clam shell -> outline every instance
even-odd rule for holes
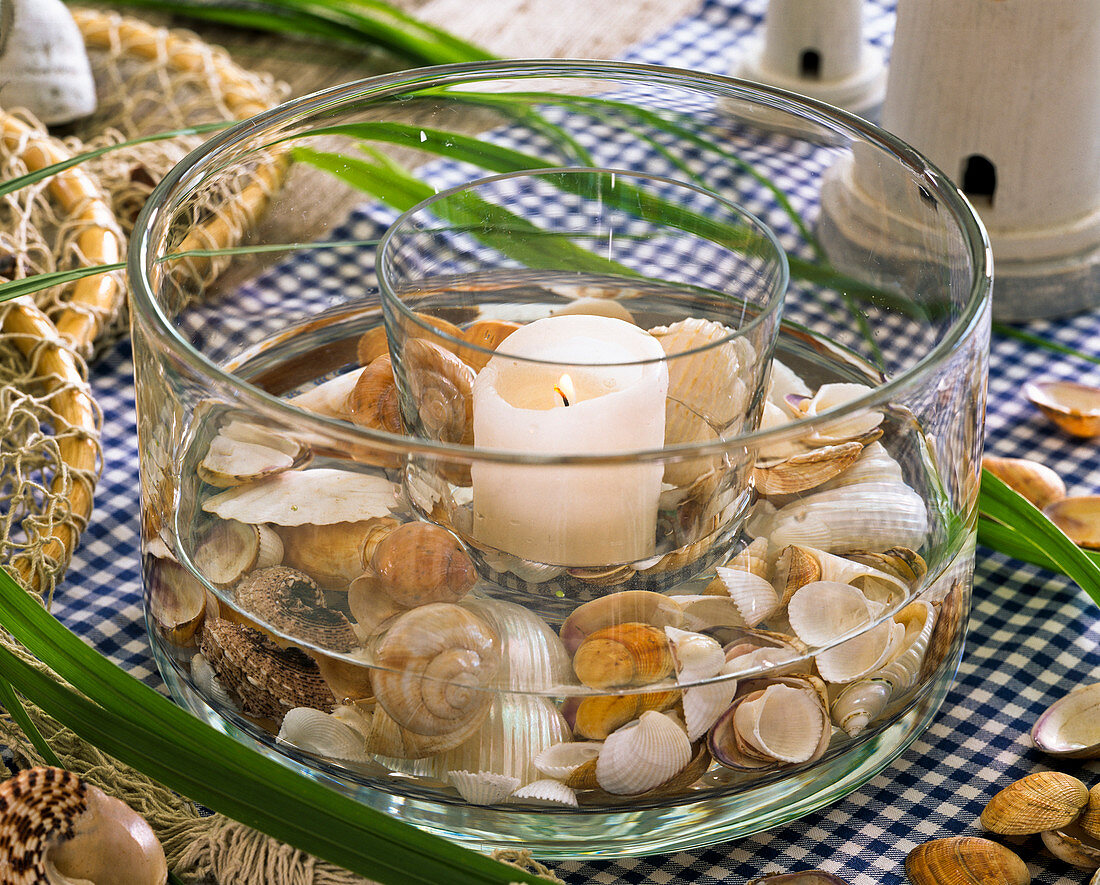
[[[288,398],[287,402],[297,407],[323,416],[346,420],[352,420],[349,409],[348,398],[356,386],[364,370],[360,368],[331,378],[300,394]]]
[[[673,690],[622,695],[592,695],[579,699],[572,715],[574,733],[581,737],[596,741],[602,741],[619,728],[636,719],[646,711],[664,711],[672,707],[681,697],[681,692]]]
[[[1069,758],[1100,758],[1100,682],[1079,687],[1053,703],[1037,720],[1031,731],[1031,739],[1036,747],[1047,754]]]
[[[636,722],[621,728],[608,737],[597,759],[596,778],[600,787],[607,792],[617,795],[631,795],[645,792],[666,782],[686,766],[692,758],[691,743],[682,728],[664,714],[650,711],[642,714]]]
[[[372,650],[373,660],[380,669],[372,673],[372,682],[378,702],[401,727],[420,735],[462,734],[456,745],[474,733],[487,715],[493,694],[485,689],[497,678],[500,665],[500,649],[498,636],[484,620],[451,603],[432,603],[408,611],[396,617]]]
[[[808,491],[821,485],[837,476],[854,464],[865,446],[859,441],[848,441],[839,444],[829,445],[791,454],[777,459],[758,460],[753,472],[754,485],[758,493],[767,496],[783,495]]]
[[[488,771],[469,772],[465,770],[449,771],[447,777],[463,799],[472,804],[481,805],[491,805],[501,803],[519,787],[521,781],[517,778]]]
[[[173,559],[156,559],[148,566],[149,582],[147,601],[148,611],[158,632],[174,645],[184,645],[193,644],[193,639],[204,618],[207,601],[207,592],[205,586],[189,571]]]
[[[842,418],[829,421],[809,436],[814,442],[837,443],[855,439],[877,428],[883,420],[883,412],[875,410],[869,410]],[[873,388],[866,385],[851,383],[833,383],[822,385],[810,400],[800,402],[801,410],[804,416],[816,416],[873,392]]]
[[[810,665],[805,655],[806,647],[795,638],[766,631],[747,631],[725,645],[727,664],[723,672],[741,675],[759,675],[758,670],[767,670],[770,675],[788,675],[799,670],[809,673]]]
[[[281,526],[295,526],[307,524],[324,525],[388,516],[397,504],[397,487],[386,479],[373,475],[328,468],[314,468],[284,472],[265,480],[229,489],[203,501],[203,510],[226,519],[235,519],[249,524],[270,523]]]
[[[563,780],[582,765],[597,758],[603,745],[601,741],[578,741],[559,743],[552,745],[541,751],[534,757],[533,764],[538,771],[551,778]]]
[[[1078,778],[1058,772],[1036,772],[1014,782],[993,796],[981,814],[981,824],[985,829],[1004,835],[1026,835],[1065,827],[1079,816],[1089,802],[1089,790]]]
[[[1075,437],[1090,438],[1100,434],[1100,388],[1071,381],[1028,382],[1023,389],[1028,400],[1061,429]]]
[[[196,472],[203,481],[216,487],[225,488],[248,484],[301,466],[308,458],[308,449],[299,461],[290,455],[266,445],[240,441],[218,434],[211,442],[203,459],[196,468]]]
[[[1079,868],[1089,870],[1100,869],[1100,842],[1088,836],[1078,824],[1072,824],[1062,829],[1044,831],[1040,835],[1044,845],[1051,854],[1063,861]]]
[[[717,579],[738,608],[744,626],[754,627],[766,619],[778,608],[780,600],[773,585],[766,579],[747,571],[723,567],[716,567]]]
[[[1080,817],[1078,821],[1083,831],[1091,838],[1100,841],[1100,783],[1090,789],[1089,802],[1085,810]]]
[[[576,794],[573,789],[557,780],[549,779],[541,779],[525,785],[514,792],[512,796],[513,800],[519,800],[531,804],[543,804],[557,806],[579,807]]]
[[[777,683],[756,694],[747,696],[733,711],[735,729],[744,742],[763,757],[790,764],[806,762],[813,758],[827,724],[821,714],[820,699],[814,691]]]
[[[658,627],[683,625],[683,614],[679,606],[667,596],[652,591],[637,590],[613,593],[587,602],[577,608],[566,618],[559,631],[564,648],[571,654],[575,653],[587,636],[604,627],[630,622],[639,622]]]
[[[684,690],[682,699],[685,727],[689,740],[695,741],[702,737],[729,708],[736,693],[738,682],[732,678],[726,680],[691,687]],[[733,666],[727,665],[729,672],[733,672]]]
[[[791,598],[788,607],[788,617],[792,629],[798,638],[812,647],[825,645],[846,634],[857,630],[871,621],[871,607],[864,593],[853,585],[834,581],[814,581],[799,588]]]
[[[914,490],[903,482],[863,482],[837,488],[816,491],[769,514],[762,513],[760,521],[753,524],[754,535],[767,537],[777,549],[795,544],[837,553],[853,550],[881,551],[897,546],[918,549],[923,543],[928,527],[926,504]]]
[[[282,526],[277,531],[283,545],[283,562],[307,574],[323,587],[342,590],[363,573],[368,561],[368,544],[376,541],[379,534],[385,535],[396,527],[397,521],[389,517],[376,518],[319,525],[311,523],[294,526]]]
[[[664,627],[672,655],[678,683],[686,684],[711,678],[719,674],[725,663],[724,651],[716,640],[708,636],[671,627]]]
[[[1029,885],[1032,879],[1025,863],[1007,847],[980,837],[958,836],[926,842],[912,850],[906,858],[905,871],[912,885],[984,885],[995,882],[999,885]]]
[[[986,454],[982,459],[982,466],[1040,509],[1057,500],[1066,497],[1067,491],[1064,481],[1055,471],[1045,465],[1031,459],[998,457]]]
[[[366,742],[363,734],[330,714],[310,707],[290,709],[284,717],[278,735],[278,741],[289,743],[302,750],[326,758],[351,761],[369,761],[370,757],[366,751]]]
[[[573,667],[577,677],[584,685],[598,689],[653,683],[671,674],[674,666],[672,654],[667,637],[661,629],[642,623],[624,623],[603,628],[588,635],[574,654]]]
[[[1091,495],[1062,498],[1049,504],[1043,509],[1043,513],[1077,545],[1091,549],[1100,549],[1100,496]]]

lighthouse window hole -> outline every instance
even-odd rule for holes
[[[961,188],[971,202],[978,207],[992,207],[997,184],[996,171],[994,164],[985,156],[979,154],[975,154],[966,158],[963,164],[961,179]]]
[[[813,48],[803,50],[800,56],[799,63],[800,74],[803,78],[814,79],[820,79],[821,75],[821,53]]]

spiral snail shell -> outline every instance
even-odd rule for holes
[[[380,669],[373,673],[372,682],[378,702],[399,727],[415,734],[432,736],[470,730],[478,725],[488,712],[493,695],[486,688],[499,671],[501,659],[498,636],[484,620],[452,603],[433,603],[412,609],[397,617],[374,648],[374,661]]]

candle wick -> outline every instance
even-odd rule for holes
[[[565,407],[569,407],[570,403],[568,398],[563,390],[559,386],[555,386],[554,390],[557,394],[562,400]]]

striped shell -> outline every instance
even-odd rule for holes
[[[1025,863],[1007,847],[980,837],[959,836],[925,842],[909,852],[905,865],[906,874],[912,885],[987,885],[992,882],[1001,885],[1029,885],[1032,879]]]
[[[607,792],[618,795],[640,794],[665,783],[686,766],[692,757],[691,743],[683,729],[665,714],[650,711],[642,714],[637,721],[621,728],[607,738],[596,762],[596,778],[600,787]]]
[[[471,772],[464,770],[448,771],[448,779],[466,802],[477,805],[491,805],[503,802],[520,784],[520,780],[514,776],[498,774],[490,771]]]
[[[332,759],[354,761],[368,761],[370,757],[366,750],[366,742],[363,734],[330,714],[312,708],[305,707],[289,710],[284,717],[278,735],[278,740],[315,755]]]
[[[981,814],[981,824],[985,829],[1004,835],[1027,835],[1064,827],[1076,819],[1089,803],[1089,790],[1078,778],[1059,772],[1036,772],[1014,782],[994,795]]]
[[[531,804],[542,804],[556,806],[579,807],[576,793],[573,789],[557,780],[549,779],[543,779],[535,781],[520,788],[512,794],[512,799]]]
[[[668,640],[662,630],[644,623],[625,623],[603,628],[592,633],[579,646],[573,658],[573,667],[578,679],[585,685],[596,689],[653,683],[671,674],[673,667],[673,659]]]

